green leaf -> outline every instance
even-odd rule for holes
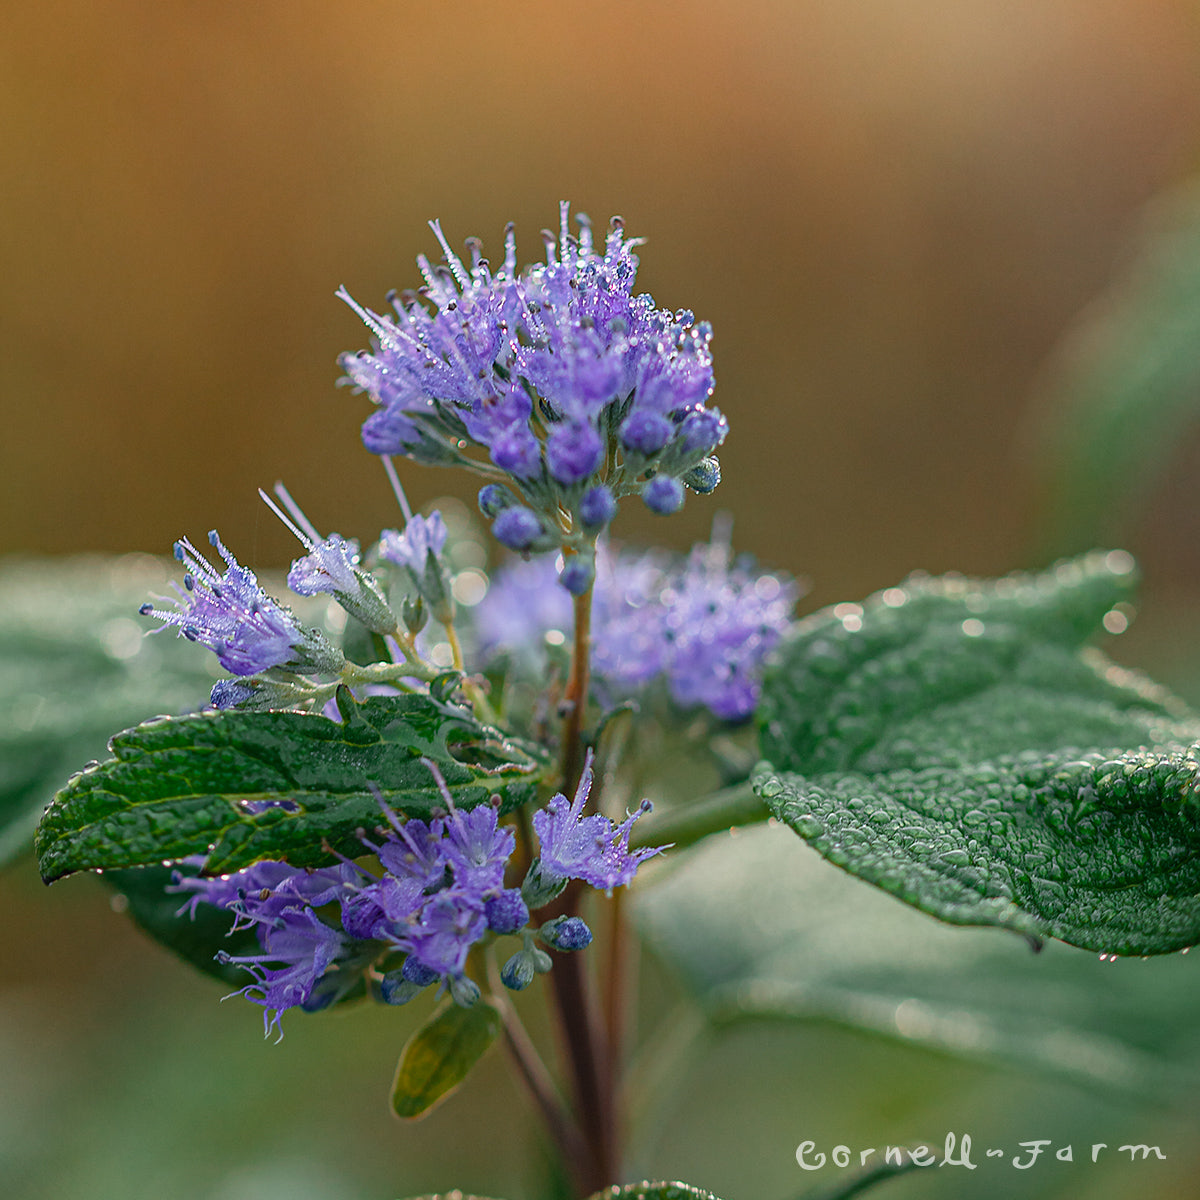
[[[479,724],[469,711],[418,694],[353,702],[344,724],[299,712],[210,712],[142,724],[111,739],[114,758],[76,775],[55,798],[39,826],[36,844],[41,872],[48,882],[74,871],[143,865],[207,854],[206,874],[232,873],[262,859],[279,859],[297,866],[319,866],[334,861],[335,853],[361,855],[360,831],[382,825],[381,800],[398,812],[427,819],[443,801],[422,756],[435,762],[457,804],[467,810],[499,793],[505,811],[534,797],[536,760],[496,732]]]
[[[1048,386],[1041,441],[1041,471],[1048,485],[1043,536],[1052,553],[1074,553],[1100,541],[1125,538],[1168,465],[1200,422],[1200,185],[1194,182],[1167,195],[1151,210],[1137,252],[1106,294],[1088,308],[1063,345]]]
[[[1200,1081],[1200,1035],[1195,1018],[1196,964],[1189,955],[1104,961],[1051,941],[1036,955],[1025,942],[995,929],[958,929],[934,921],[831,867],[783,826],[757,826],[702,843],[635,897],[634,917],[646,943],[671,966],[710,1020],[719,1024],[751,1018],[827,1020],[972,1059],[1009,1064],[1082,1081],[1102,1092],[1156,1097],[1194,1093]]]
[[[10,559],[0,564],[0,676],[6,683],[0,698],[0,865],[29,849],[37,819],[64,779],[84,762],[103,755],[112,731],[158,713],[191,710],[206,702],[216,674],[214,658],[199,647],[179,644],[174,636],[146,637],[150,625],[138,616],[138,608],[149,596],[166,591],[170,574],[166,564],[143,554],[107,560],[96,558],[54,562]]]
[[[187,896],[165,890],[173,878],[171,869],[158,866],[114,870],[104,874],[104,881],[115,889],[114,905],[124,909],[142,930],[197,968],[225,983],[240,987],[250,980],[246,972],[240,965],[216,963],[215,956],[219,949],[235,955],[262,953],[255,931],[247,927],[230,934],[235,914],[208,904],[197,904],[194,917],[177,915]]]
[[[496,1039],[502,1026],[499,1011],[489,1000],[480,999],[467,1008],[449,1001],[436,1016],[413,1035],[402,1052],[392,1090],[392,1106],[397,1115],[407,1120],[422,1117],[454,1091]]]
[[[998,925],[1035,938],[1048,936],[1103,953],[1146,955],[1171,951],[1200,942],[1200,762],[1197,757],[1200,721],[1164,691],[1081,646],[1129,593],[1133,561],[1115,551],[1061,564],[1045,574],[990,581],[914,578],[859,605],[840,605],[801,623],[764,688],[762,754],[753,784],[772,811],[836,865],[932,915],[957,924]]]

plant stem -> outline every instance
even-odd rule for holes
[[[555,965],[549,976],[559,1026],[574,1087],[576,1106],[589,1152],[584,1164],[584,1196],[601,1190],[618,1180],[619,1152],[617,1147],[615,1076],[611,1047],[586,968],[585,956],[577,953],[554,953]],[[571,668],[565,693],[560,748],[561,789],[569,797],[578,787],[584,764],[583,734],[588,700],[592,588],[588,589],[574,600],[574,638]],[[570,885],[555,907],[557,914],[577,915],[582,889],[578,883]],[[599,791],[595,788],[589,798],[589,810],[596,811]]]
[[[589,687],[590,634],[592,589],[590,588],[574,600],[574,641],[571,670],[564,698],[565,713],[562,731],[561,754],[562,791],[569,797],[574,791],[582,774],[583,760],[583,742],[582,735]]]
[[[554,953],[554,968],[549,974],[559,1023],[565,1042],[573,1079],[577,1106],[589,1150],[583,1196],[599,1191],[616,1181],[619,1170],[613,1125],[614,1101],[606,1040],[599,1026],[595,997],[584,969],[584,956],[579,953]],[[577,907],[573,902],[568,911]]]
[[[575,1176],[577,1185],[585,1192],[591,1185],[581,1174],[582,1164],[588,1159],[588,1148],[576,1120],[561,1099],[551,1076],[515,1009],[505,996],[494,955],[488,954],[488,973],[492,994],[491,998],[500,1013],[506,1046],[519,1073],[543,1118],[566,1169]]]
[[[606,1070],[603,1095],[609,1107],[607,1120],[613,1131],[613,1141],[618,1148],[622,1143],[623,1122],[618,1100],[622,1093],[623,1053],[627,1028],[627,1002],[632,984],[630,965],[637,960],[631,955],[624,906],[625,888],[618,888],[610,905],[609,939],[607,949],[607,971],[605,976],[604,1019],[607,1052],[603,1064]]]

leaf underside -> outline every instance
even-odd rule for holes
[[[1172,951],[1200,942],[1200,720],[1166,692],[1083,645],[1129,596],[1133,562],[1120,551],[1061,564],[1045,573],[988,581],[915,577],[858,605],[840,605],[800,623],[766,682],[761,710],[763,760],[754,774],[755,789],[776,815],[834,864],[932,915],[956,924],[1000,926],[1037,939],[1048,936],[1103,953],[1145,955]]]
[[[437,765],[456,804],[466,810],[498,794],[505,812],[535,796],[534,758],[475,721],[470,712],[420,694],[352,701],[345,722],[294,712],[206,712],[176,719],[160,718],[115,736],[110,745],[115,757],[72,778],[46,811],[36,837],[39,866],[47,883],[73,871],[137,866],[205,855],[208,876],[232,872],[263,859],[283,860],[295,866],[320,866],[335,861],[335,854],[362,855],[361,833],[384,825],[381,801],[396,813],[428,819],[444,802],[423,757]]]
[[[170,575],[166,564],[143,554],[110,559],[90,558],[51,561],[7,559],[0,566],[0,676],[6,684],[0,696],[0,865],[30,850],[38,818],[64,779],[86,761],[103,755],[112,729],[132,724],[154,714],[194,708],[206,699],[215,677],[215,660],[198,646],[179,645],[175,637],[146,637],[147,623],[136,612],[149,595],[166,591]]]
[[[227,984],[240,988],[248,982],[247,972],[241,965],[217,962],[215,956],[220,949],[233,956],[262,953],[259,941],[252,927],[231,932],[235,914],[209,904],[197,904],[194,917],[178,912],[188,897],[168,890],[173,876],[171,869],[159,866],[148,866],[104,872],[104,882],[113,888],[122,905],[139,928],[199,970]]]
[[[450,1002],[430,1021],[413,1035],[402,1052],[392,1090],[392,1107],[398,1116],[405,1119],[419,1119],[456,1090],[499,1034],[501,1023],[499,1011],[490,1001],[480,999],[468,1008]]]
[[[1200,1081],[1200,1034],[1195,1023],[1195,961],[1183,955],[1104,961],[1051,940],[1038,955],[1023,941],[994,928],[958,928],[934,920],[830,866],[783,825],[771,823],[708,839],[634,897],[633,914],[645,942],[668,963],[711,1021],[718,1024],[750,1018],[825,1020],[964,1057],[1062,1076],[1109,1092],[1155,1098],[1194,1093]]]

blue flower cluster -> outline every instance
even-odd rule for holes
[[[160,609],[147,602],[139,611],[178,629],[179,635],[199,643],[216,653],[222,666],[235,675],[248,676],[276,667],[336,674],[344,661],[340,652],[318,631],[301,627],[292,614],[263,591],[254,573],[239,564],[212,530],[208,539],[224,560],[227,569],[222,574],[198,552],[186,538],[175,543],[174,556],[186,567],[182,588],[172,583],[177,594],[173,610]]]
[[[546,261],[517,272],[514,230],[507,229],[504,263],[494,272],[476,240],[470,241],[470,267],[452,251],[436,222],[433,226],[446,260],[435,267],[422,255],[418,260],[426,286],[391,298],[393,314],[377,315],[340,293],[374,333],[373,351],[342,356],[346,381],[370,396],[377,408],[363,425],[363,442],[374,454],[407,456],[423,463],[466,466],[497,481],[483,506],[500,541],[521,553],[587,542],[613,518],[619,497],[637,493],[654,512],[669,514],[683,505],[683,485],[705,494],[720,481],[714,452],[727,435],[726,418],[705,403],[713,391],[711,329],[688,312],[657,309],[650,295],[633,293],[638,261],[617,217],[613,219],[602,251],[595,246],[588,218],[577,213],[578,235],[570,233],[568,205],[561,205],[559,236],[545,233]]]
[[[381,875],[349,861],[321,870],[296,869],[280,862],[262,862],[234,875],[212,879],[178,871],[173,889],[190,895],[180,912],[194,915],[200,902],[235,912],[235,928],[254,927],[263,953],[219,958],[247,969],[254,978],[240,993],[264,1007],[264,1030],[279,1029],[282,1012],[295,1006],[310,1012],[327,1006],[359,985],[365,971],[386,1003],[403,1003],[436,981],[461,1005],[470,1005],[481,991],[465,971],[471,948],[496,935],[521,935],[524,946],[505,963],[500,978],[516,991],[551,967],[551,959],[536,943],[561,951],[581,949],[591,942],[591,933],[580,917],[558,917],[533,928],[529,914],[555,898],[572,878],[608,891],[631,882],[640,864],[666,847],[629,850],[632,823],[651,808],[647,801],[618,825],[602,815],[585,813],[593,778],[590,757],[572,802],[560,793],[532,818],[542,851],[519,888],[505,886],[505,876],[516,842],[513,828],[500,824],[496,807],[487,803],[465,811],[456,807],[435,767],[429,764],[448,807],[429,823],[413,818],[403,821],[387,808],[378,841],[362,839],[379,863]],[[193,871],[203,866],[202,860],[188,860]]]
[[[222,666],[240,679],[218,681],[209,697],[213,707],[290,707],[307,701],[311,690],[299,676],[338,676],[353,667],[321,631],[300,625],[290,610],[265,593],[253,572],[238,563],[213,530],[208,539],[224,560],[226,569],[222,574],[185,539],[175,543],[175,556],[185,567],[182,587],[172,584],[176,593],[169,610],[147,602],[139,610],[215,652]],[[343,609],[373,632],[388,638],[400,636],[400,624],[378,580],[363,564],[358,541],[334,533],[322,539],[281,484],[275,489],[287,512],[260,491],[262,498],[301,542],[306,552],[292,563],[287,579],[289,588],[299,596],[331,595]],[[448,533],[443,517],[435,511],[427,517],[410,514],[403,531],[384,530],[379,545],[380,557],[406,569],[417,596],[442,623],[452,622],[455,612],[450,576],[442,554]]]
[[[731,560],[728,546],[718,541],[699,545],[682,561],[660,552],[607,554],[601,550],[592,611],[592,670],[610,702],[627,698],[657,678],[663,678],[674,701],[685,707],[701,706],[726,721],[749,717],[758,701],[762,664],[790,624],[792,610],[801,591],[796,582],[778,575],[756,571],[748,560]],[[476,633],[485,658],[506,650],[533,671],[542,668],[531,652],[544,645],[546,633],[571,634],[573,616],[568,597],[551,586],[556,569],[551,555],[511,562],[495,575],[486,595],[474,612]]]

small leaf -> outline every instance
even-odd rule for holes
[[[713,1193],[679,1182],[646,1182],[619,1186],[614,1186],[594,1194],[589,1200],[719,1200]]]
[[[1060,565],[1042,576],[1015,576],[996,581],[914,578],[859,605],[840,605],[801,623],[764,688],[762,754],[753,784],[772,811],[836,865],[932,915],[957,924],[997,925],[1037,938],[1048,936],[1103,953],[1147,955],[1175,950],[1200,942],[1200,758],[1200,720],[1151,683],[1081,646],[1128,593],[1133,562],[1120,551]]]
[[[262,859],[279,859],[297,866],[321,866],[335,860],[335,853],[362,854],[359,833],[383,824],[380,799],[401,814],[428,818],[443,802],[422,756],[437,764],[457,804],[467,810],[499,793],[506,811],[534,797],[536,760],[498,733],[479,724],[468,710],[438,703],[423,695],[373,697],[354,707],[353,719],[340,724],[321,716],[290,712],[211,711],[176,719],[161,718],[115,736],[111,744],[115,757],[72,778],[48,809],[37,832],[38,863],[47,882],[74,871],[145,865],[207,854],[206,874],[232,873]]]
[[[392,1090],[392,1106],[397,1115],[405,1119],[418,1119],[451,1094],[461,1083],[498,1036],[501,1026],[499,1010],[489,1001],[481,999],[466,1009],[450,1002],[428,1023],[414,1034],[402,1052]]]
[[[147,555],[134,555],[113,559],[90,558],[61,561],[6,560],[0,569],[0,673],[5,685],[0,697],[0,865],[29,850],[38,818],[66,776],[87,760],[103,756],[112,730],[159,713],[185,711],[205,703],[215,678],[212,656],[194,646],[178,645],[173,637],[146,637],[149,625],[137,615],[139,604],[168,587],[169,567]]]

